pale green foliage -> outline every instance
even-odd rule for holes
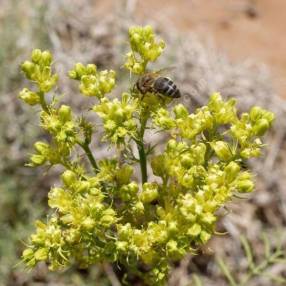
[[[63,268],[75,262],[84,267],[97,262],[116,262],[124,266],[129,272],[140,276],[149,285],[163,285],[166,280],[171,262],[180,259],[188,252],[193,252],[208,241],[214,234],[218,218],[217,211],[239,193],[251,192],[254,187],[252,175],[249,171],[241,168],[244,159],[259,156],[262,145],[260,138],[270,126],[274,117],[272,113],[257,107],[239,116],[236,111],[234,98],[225,102],[218,93],[212,95],[207,106],[202,107],[190,114],[182,104],[177,104],[171,111],[167,110],[167,105],[172,99],[153,93],[148,93],[143,96],[132,86],[128,86],[129,93],[123,93],[120,99],[110,99],[104,95],[111,91],[115,84],[115,73],[111,71],[100,71],[93,65],[76,64],[68,76],[80,81],[80,90],[84,95],[96,96],[98,100],[92,108],[102,120],[104,132],[103,139],[119,151],[117,157],[96,161],[89,147],[94,130],[92,123],[83,118],[76,118],[69,106],[58,104],[54,99],[50,104],[46,101],[44,92],[50,91],[56,82],[57,75],[52,73],[50,53],[35,50],[32,55],[32,62],[28,61],[21,66],[27,78],[36,83],[38,90],[34,92],[25,90],[21,92],[20,98],[30,105],[39,105],[42,109],[40,115],[41,125],[50,135],[50,142],[36,142],[35,147],[36,152],[31,158],[31,166],[45,165],[50,166],[58,164],[64,167],[61,185],[53,187],[49,193],[49,205],[54,211],[45,222],[36,222],[36,233],[31,236],[29,248],[23,252],[23,260],[32,268],[38,261],[48,261],[51,270]],[[128,53],[125,67],[137,75],[145,72],[148,62],[155,61],[162,51],[164,46],[163,42],[157,42],[152,28],[131,27],[129,33],[132,52]],[[155,131],[164,131],[169,137],[163,151],[153,155],[154,145],[147,149],[144,139],[144,132],[147,124]],[[139,162],[141,167],[142,181],[138,181],[133,173],[133,166]],[[153,174],[158,178],[154,181],[148,181],[147,160],[150,160]],[[83,149],[92,168],[88,169],[79,153],[79,148]],[[132,144],[136,144],[138,148],[138,155],[133,153]],[[150,271],[140,272],[147,265]]]
[[[282,244],[278,240],[270,241],[269,237],[263,232],[262,239],[264,246],[264,250],[263,257],[256,258],[260,256],[253,252],[253,248],[245,237],[246,236],[241,236],[240,239],[244,252],[247,262],[247,268],[245,273],[236,273],[230,270],[226,263],[224,262],[222,258],[218,258],[217,262],[223,274],[228,281],[230,286],[243,286],[250,285],[251,281],[257,277],[261,277],[264,276],[266,280],[272,281],[271,284],[275,283],[275,285],[286,285],[286,279],[281,275],[271,273],[271,267],[275,265],[286,265],[286,254]],[[277,237],[279,238],[279,233]]]

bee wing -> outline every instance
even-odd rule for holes
[[[167,68],[163,68],[156,71],[149,71],[144,75],[148,75],[154,78],[155,78],[161,75],[165,75],[169,74],[169,72],[177,68],[175,67],[165,67]]]
[[[155,72],[157,75],[165,75],[176,69],[176,67],[172,66],[170,67],[163,68]]]

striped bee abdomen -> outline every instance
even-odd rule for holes
[[[168,96],[174,98],[179,98],[181,95],[179,90],[172,80],[168,78],[164,77],[159,77],[155,80],[154,85],[154,90],[163,95]]]

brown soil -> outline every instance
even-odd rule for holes
[[[155,22],[159,25],[165,27],[169,25],[173,28],[177,29],[181,32],[195,31],[200,35],[209,37],[211,35],[214,39],[217,46],[228,54],[233,60],[241,60],[246,58],[250,58],[266,64],[270,69],[273,75],[273,81],[276,88],[280,95],[286,98],[286,54],[286,37],[284,36],[286,27],[286,0],[259,0],[255,1],[247,0],[154,0],[130,1],[127,2],[135,4],[135,11],[137,22],[146,24],[150,21]],[[104,0],[105,1],[99,1],[100,11],[105,5],[110,12],[113,1]]]

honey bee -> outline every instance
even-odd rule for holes
[[[135,85],[137,89],[143,96],[148,92],[155,93],[172,98],[179,98],[181,95],[180,91],[175,84],[170,78],[162,76],[160,75],[167,69],[163,69],[156,72],[149,72],[141,76],[140,76]]]

